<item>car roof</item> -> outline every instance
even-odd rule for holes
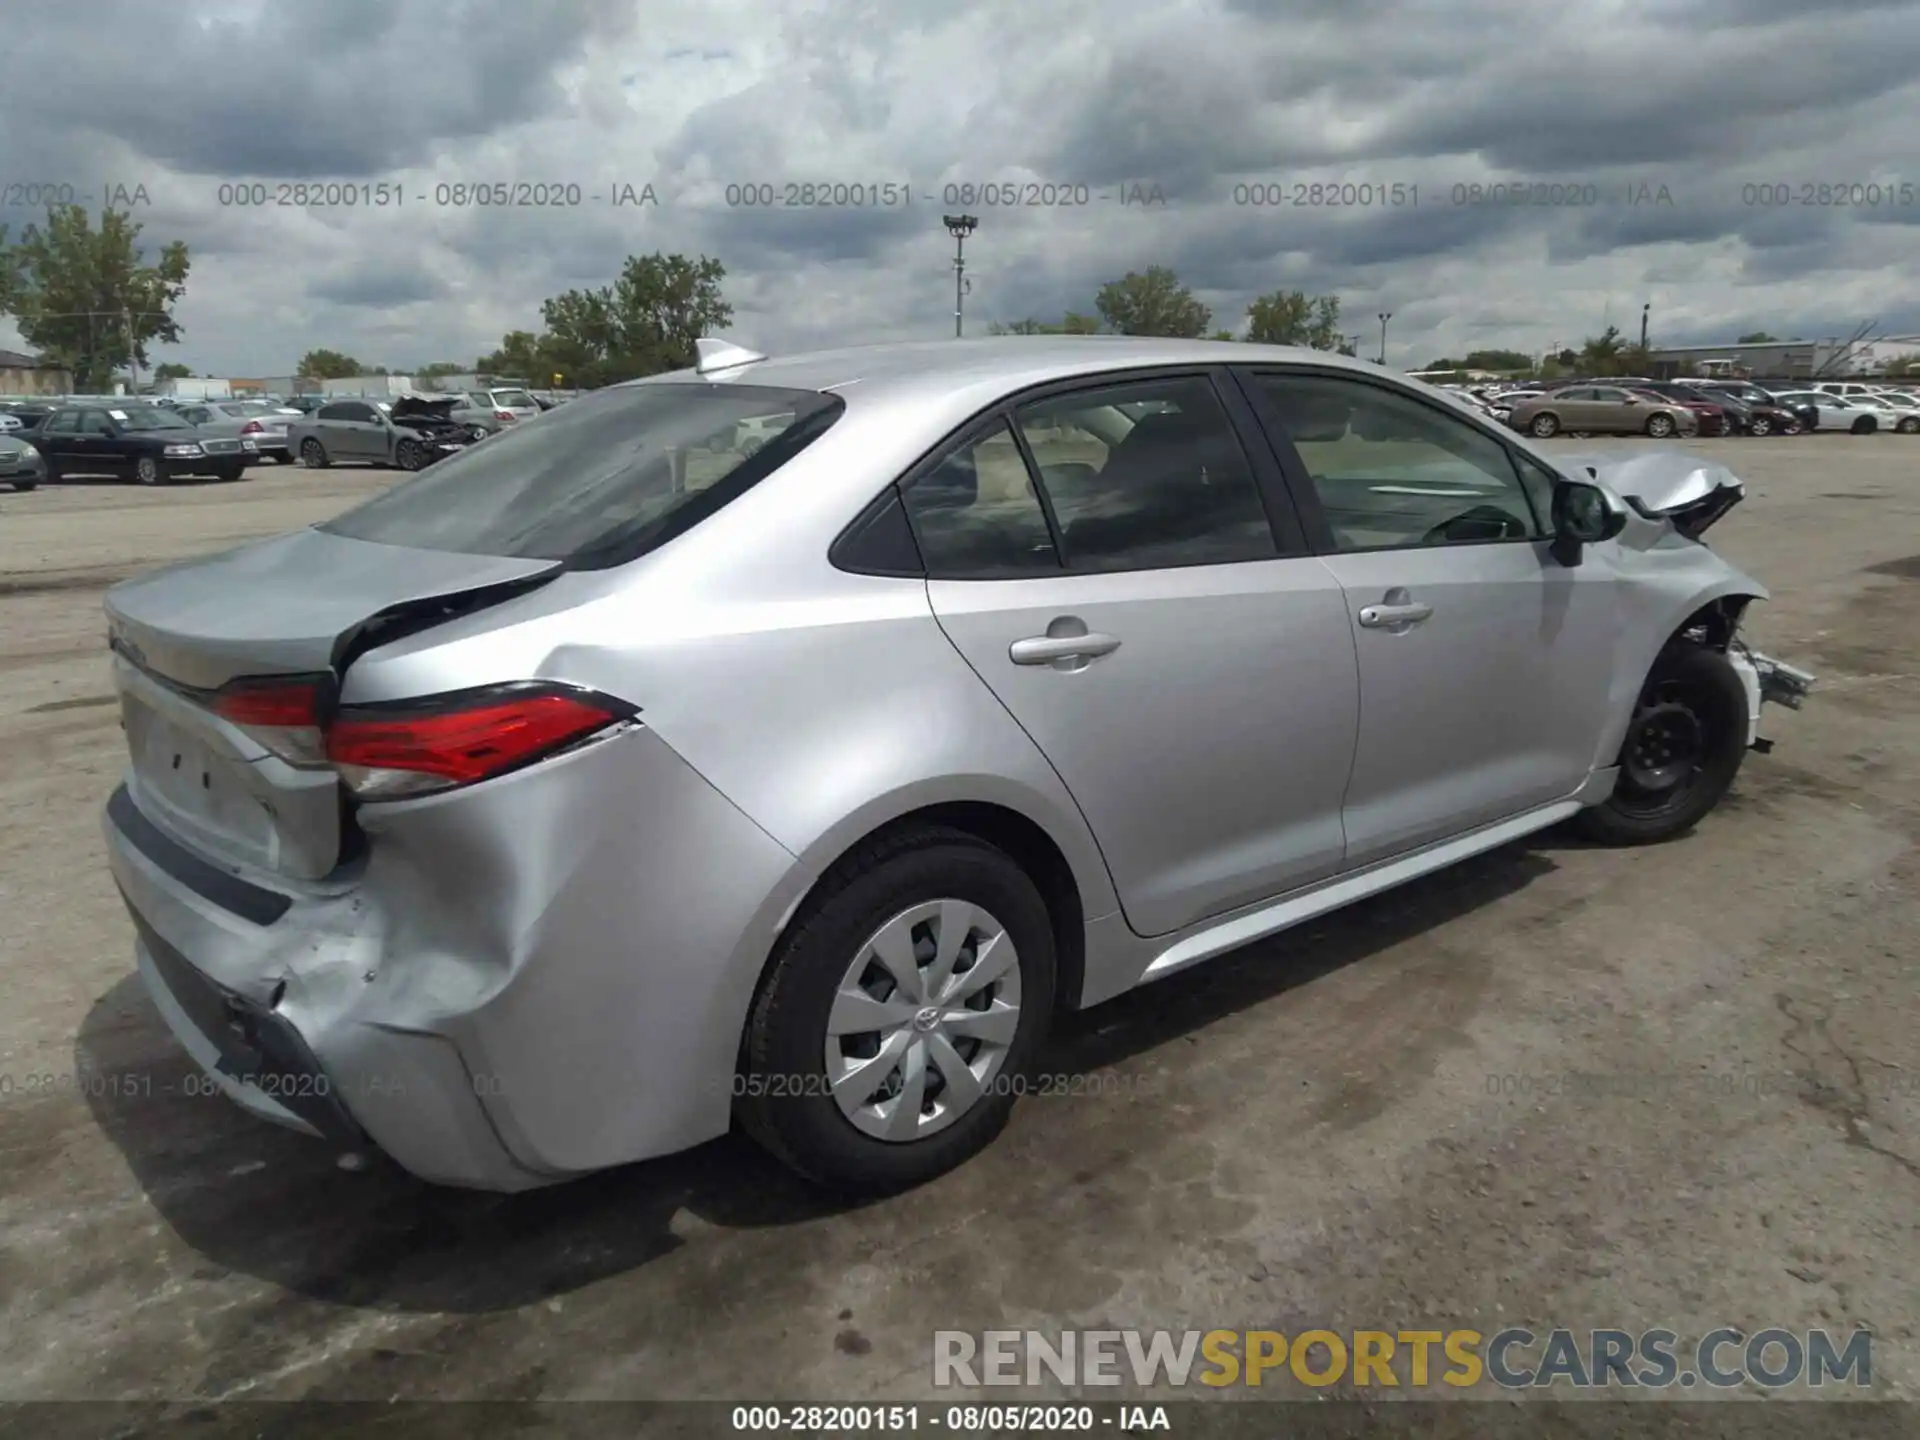
[[[848,402],[938,400],[973,396],[978,403],[1035,385],[1154,366],[1238,364],[1311,364],[1378,376],[1382,366],[1329,352],[1240,342],[1117,336],[1015,336],[880,344],[765,358],[703,376],[691,368],[624,383],[631,385],[709,381],[810,391],[845,391]]]

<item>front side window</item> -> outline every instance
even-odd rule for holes
[[[1255,387],[1307,473],[1336,548],[1343,551],[1531,539],[1544,535],[1546,511],[1535,512],[1506,447],[1465,421],[1385,387],[1343,377],[1268,373],[1255,377]]]
[[[118,422],[122,430],[133,432],[188,430],[194,427],[174,412],[155,406],[134,406],[120,414]]]
[[[80,430],[83,435],[108,436],[113,434],[113,427],[105,413],[96,411],[84,412],[81,421]]]
[[[566,562],[572,568],[593,569],[624,563],[689,529],[800,453],[841,416],[846,402],[831,394],[735,384],[666,382],[607,388],[551,412],[537,425],[516,426],[438,462],[429,470],[319,527],[330,533],[404,547]],[[789,416],[748,456],[733,442],[741,422],[782,414]]]
[[[1059,572],[1060,566],[1045,514],[1011,430],[1003,423],[958,445],[903,488],[907,514],[931,579],[1012,579]]]
[[[1279,552],[1250,463],[1210,382],[1201,376],[1147,381],[1062,395],[1020,408],[1016,418],[1035,460],[1059,530],[1067,568],[1077,571],[1138,570],[1271,559]]]

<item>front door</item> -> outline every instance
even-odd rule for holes
[[[1258,438],[1243,399],[1203,371],[1053,394],[986,423],[906,483],[907,506],[928,565],[930,602],[946,634],[1052,763],[1083,812],[1109,866],[1127,921],[1137,933],[1157,936],[1335,873],[1345,853],[1339,812],[1357,725],[1357,679],[1342,590],[1325,565],[1304,553],[1271,457],[1250,455],[1241,437]]]
[[[1266,371],[1249,376],[1317,547],[1344,590],[1360,674],[1360,720],[1352,773],[1343,808],[1348,867],[1363,866],[1573,794],[1587,780],[1606,720],[1613,645],[1614,580],[1604,552],[1591,547],[1581,567],[1563,568],[1547,552],[1552,474],[1488,431],[1389,381],[1332,373]]]

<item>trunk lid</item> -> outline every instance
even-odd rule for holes
[[[340,865],[348,831],[342,787],[330,768],[291,764],[212,710],[212,693],[231,680],[274,676],[341,676],[356,654],[376,643],[527,591],[560,573],[559,562],[461,554],[390,546],[308,529],[122,582],[105,597],[114,673],[132,763],[128,786],[143,813],[183,841],[214,858],[303,880],[322,880]]]

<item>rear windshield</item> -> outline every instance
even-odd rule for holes
[[[522,390],[507,389],[490,392],[494,402],[506,408],[533,409],[538,408],[531,395]]]
[[[330,534],[412,548],[559,561],[584,570],[621,564],[688,530],[792,458],[835,422],[845,402],[830,394],[728,384],[666,382],[613,388],[589,394],[457,452],[392,490],[318,527]]]

